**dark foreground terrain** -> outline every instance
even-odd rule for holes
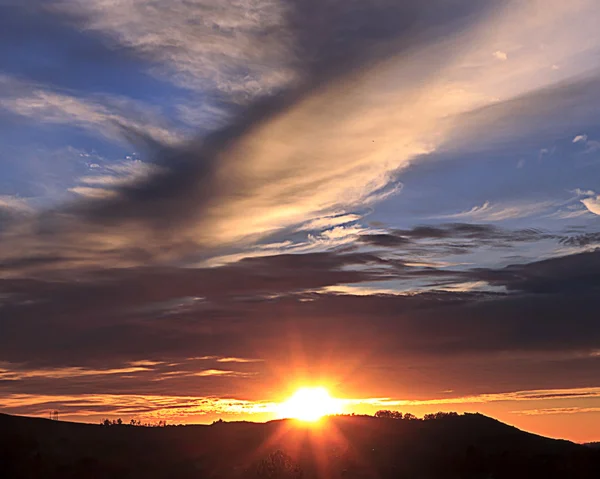
[[[333,417],[323,421],[320,427],[311,427],[291,421],[275,421],[264,424],[244,423],[218,423],[211,426],[144,427],[123,425],[105,426],[78,424],[41,419],[0,415],[0,479],[29,478],[87,478],[165,478],[176,479],[199,478],[375,478],[446,479],[461,478],[552,479],[600,478],[600,449],[554,440],[526,433],[482,415],[472,414],[424,421],[352,416]]]

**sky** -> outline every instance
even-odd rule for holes
[[[583,442],[600,439],[600,113],[600,6],[596,0],[428,0],[232,0],[0,0],[0,411],[42,417],[57,409],[63,419],[96,423],[104,417],[179,423],[273,419],[279,403],[299,386],[320,385],[345,402],[345,411],[372,414],[380,408],[421,414],[437,411],[479,411],[531,432]]]

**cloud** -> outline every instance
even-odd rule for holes
[[[121,162],[108,164],[103,166],[97,165],[93,168],[92,174],[79,178],[78,181],[87,185],[112,186],[116,185],[118,186],[145,180],[159,172],[159,168],[155,165],[144,162],[138,159],[127,159]]]
[[[600,233],[584,233],[578,235],[567,237],[561,240],[561,243],[570,246],[584,247],[597,244],[600,245]]]
[[[600,196],[596,195],[595,191],[589,190],[583,190],[578,188],[573,192],[579,197],[586,197],[579,201],[586,207],[587,211],[600,216]]]
[[[166,419],[170,421],[176,421],[195,416],[207,416],[229,414],[246,414],[251,415],[268,413],[273,410],[275,404],[267,402],[264,403],[237,399],[222,399],[210,397],[191,396],[121,394],[117,395],[105,394],[81,394],[76,396],[60,395],[43,395],[15,394],[2,397],[0,400],[5,410],[10,410],[13,414],[32,415],[46,415],[48,410],[59,408],[63,417],[77,415],[90,416],[96,414],[103,417],[112,416],[141,418],[150,421],[155,418]]]
[[[267,90],[270,94],[236,110],[228,125],[210,135],[184,145],[160,145],[155,134],[149,140],[152,158],[160,158],[166,169],[144,182],[113,189],[117,193],[101,201],[86,201],[49,213],[3,237],[0,258],[22,254],[51,254],[57,257],[74,250],[87,266],[112,267],[118,251],[145,249],[145,257],[161,264],[251,242],[321,218],[345,215],[399,191],[397,177],[404,168],[435,150],[467,149],[493,140],[497,132],[510,136],[526,134],[523,124],[533,128],[538,117],[547,117],[547,109],[568,111],[579,98],[572,90],[590,96],[596,82],[570,82],[539,92],[554,81],[537,75],[536,50],[528,50],[509,73],[496,68],[488,53],[502,35],[531,46],[545,40],[557,61],[580,50],[571,30],[564,27],[571,12],[558,1],[540,17],[527,15],[529,6],[503,10],[494,2],[458,2],[461,8],[451,9],[441,0],[438,8],[425,8],[416,2],[381,2],[344,6],[336,0],[320,1],[317,14],[302,1],[289,0],[274,6],[264,1],[223,6],[207,2],[180,2],[162,5],[142,1],[113,3],[66,1],[52,3],[52,11],[69,15],[69,19],[180,72],[184,71],[193,51],[201,67],[191,66],[188,71],[216,71],[209,65],[223,65],[237,75],[237,64],[260,65],[271,64],[293,71],[298,80]],[[112,114],[97,107],[83,107],[59,94],[27,95],[42,104],[40,115],[50,121],[64,121],[59,105],[68,105],[68,121],[101,124]],[[12,103],[12,109],[25,112],[36,111],[28,101]],[[592,9],[575,37],[587,33],[594,17]],[[577,110],[575,115],[561,115],[572,123],[589,113]],[[97,194],[84,185],[75,185],[76,191]],[[523,125],[513,119],[515,110],[522,112]],[[239,34],[239,49],[230,37],[233,31]],[[569,74],[585,72],[582,66],[572,67]],[[38,221],[44,225],[44,241],[40,238]],[[582,11],[590,11],[590,3],[582,1]],[[138,124],[130,125],[137,135]]]
[[[578,188],[577,188],[572,192],[574,193],[578,196],[594,196],[596,195],[594,191],[590,190],[585,190]]]
[[[508,55],[506,52],[500,51],[499,50],[495,52],[494,51],[493,55],[495,58],[501,61],[505,61],[508,59]]]
[[[594,413],[600,412],[600,407],[558,407],[554,408],[550,408],[534,409],[519,411],[514,411],[515,414],[530,416],[548,415],[567,414]]]
[[[475,276],[490,283],[503,286],[510,290],[517,290],[535,293],[550,293],[559,292],[563,293],[573,291],[592,293],[598,289],[598,284],[597,280],[600,276],[600,249],[594,251],[553,258],[526,264],[511,265],[499,270],[487,270],[483,269],[473,272]],[[585,243],[585,237],[579,240]],[[573,242],[578,243],[577,238]],[[572,240],[566,240],[567,244]]]
[[[600,141],[594,140],[588,140],[586,144],[587,148],[586,147],[585,153],[592,153],[596,152],[600,150]]]
[[[53,368],[33,370],[15,370],[0,368],[0,380],[7,380],[12,381],[35,378],[54,379],[74,379],[89,376],[98,376],[115,375],[132,374],[151,370],[146,367],[133,366],[128,367],[109,369],[88,369],[79,367],[57,368]]]
[[[143,136],[165,144],[171,144],[183,141],[184,135],[168,127],[153,108],[125,98],[98,95],[94,97],[83,98],[45,86],[27,82],[5,75],[0,75],[0,84],[3,88],[0,98],[0,107],[14,114],[30,118],[41,123],[64,124],[82,128],[93,134],[101,134],[109,139],[123,141],[131,140],[127,135],[135,135],[143,132]]]
[[[588,135],[577,135],[572,142],[575,143],[580,143],[585,144],[586,148],[583,153],[586,154],[593,153],[600,150],[600,141],[588,139]]]
[[[452,137],[448,139],[444,149],[454,154],[467,152],[476,153],[491,151],[501,146],[505,148],[515,144],[526,145],[540,149],[540,157],[554,153],[554,149],[543,148],[535,132],[542,123],[545,135],[558,137],[568,130],[585,126],[593,119],[594,113],[584,98],[597,98],[600,94],[600,84],[599,77],[593,74],[587,74],[551,85],[547,85],[515,96],[503,101],[497,101],[469,111],[457,118]],[[569,121],[552,113],[561,109],[574,112],[574,117]],[[519,121],[515,122],[514,111],[519,111]],[[471,140],[477,138],[476,143]]]
[[[37,280],[2,280],[0,287],[5,297],[1,308],[6,319],[1,326],[11,333],[0,335],[0,360],[27,364],[30,369],[89,366],[101,362],[108,370],[143,360],[161,361],[157,368],[164,372],[163,363],[179,363],[200,354],[202,361],[214,361],[214,365],[193,366],[192,371],[218,370],[223,358],[253,358],[260,350],[262,362],[226,361],[243,367],[270,364],[285,353],[287,342],[280,339],[291,333],[317,361],[324,353],[322,341],[332,333],[341,357],[353,350],[360,357],[365,348],[376,343],[378,352],[369,359],[376,364],[425,357],[434,362],[456,360],[465,355],[477,355],[481,363],[510,361],[510,355],[544,353],[557,360],[558,352],[597,350],[599,330],[595,315],[598,305],[597,280],[600,269],[597,252],[575,255],[494,270],[439,271],[434,268],[409,267],[396,260],[379,258],[371,254],[320,254],[256,258],[218,268],[117,270],[74,283]],[[477,291],[451,291],[389,296],[384,290],[386,282],[407,279],[435,279],[441,272],[456,285],[475,280],[506,288],[512,295]],[[565,369],[581,368],[571,379],[586,377],[597,367],[598,358],[583,356],[565,360]],[[372,288],[368,297],[350,288],[342,294],[313,293],[317,290],[334,290],[347,284]],[[573,329],[571,304],[578,304],[578,326]],[[52,345],[58,340],[70,346],[59,350]],[[501,350],[508,355],[494,359]],[[531,367],[546,367],[541,362]]]
[[[485,224],[459,223],[449,223],[451,224],[417,226],[409,230],[393,230],[384,233],[364,234],[360,236],[360,241],[369,245],[402,249],[412,250],[416,247],[425,250],[433,251],[436,246],[461,249],[465,252],[481,246],[509,246],[515,243],[524,242],[533,242],[545,239],[554,239],[553,235],[534,229],[508,230]],[[462,243],[453,243],[459,239]],[[437,241],[442,240],[438,244],[431,240]]]
[[[61,303],[68,303],[71,311],[101,306],[106,296],[113,297],[109,308],[115,315],[126,314],[132,308],[154,305],[156,309],[150,308],[150,312],[157,313],[163,308],[176,308],[170,301],[188,298],[202,298],[213,300],[220,298],[266,298],[272,295],[282,295],[334,284],[359,282],[378,279],[382,273],[379,268],[387,262],[370,253],[356,253],[338,254],[324,252],[322,253],[288,254],[251,258],[216,268],[188,268],[180,269],[175,267],[118,269],[109,270],[105,273],[92,273],[88,280],[73,285],[31,280],[22,283],[18,280],[5,280],[1,282],[3,292],[19,296],[23,294],[35,296],[40,304],[51,301],[59,312],[62,308]],[[144,295],[130,295],[127,291],[136,284],[143,285]],[[39,261],[53,261],[52,257],[40,257]],[[87,302],[79,302],[77,298],[87,297]],[[192,302],[191,306],[202,307],[202,302],[196,305]]]
[[[397,235],[388,233],[376,233],[370,234],[361,235],[360,240],[364,243],[368,245],[383,247],[397,247],[406,245],[411,244],[411,240],[401,235]]]
[[[565,219],[569,219],[576,218],[584,216],[588,216],[589,211],[585,208],[582,208],[577,205],[571,205],[564,209],[560,209],[552,213],[545,216],[547,218],[564,220]]]
[[[370,404],[382,407],[421,406],[434,405],[482,404],[498,402],[513,401],[530,401],[560,399],[587,398],[600,398],[600,388],[596,387],[588,388],[556,389],[514,391],[503,393],[482,394],[473,396],[454,397],[424,400],[398,400],[387,398],[360,399],[356,400],[347,400],[352,404]],[[524,410],[517,413],[527,414],[531,411]]]
[[[483,205],[473,207],[472,209],[458,213],[442,216],[439,218],[450,219],[470,219],[476,221],[501,221],[526,217],[539,213],[551,207],[554,203],[550,202],[521,203],[509,205],[505,204],[492,204],[487,200]]]
[[[600,215],[600,195],[595,197],[586,198],[580,201],[591,213],[597,214],[595,215]]]
[[[0,195],[0,207],[7,210],[11,210],[15,212],[24,213],[31,213],[32,209],[27,200],[16,196]]]
[[[560,239],[562,237],[533,229],[509,230],[489,225],[457,223],[432,226],[417,226],[410,230],[400,230],[363,227],[359,225],[347,225],[328,229],[316,234],[312,232],[300,237],[295,233],[293,239],[277,243],[259,244],[235,253],[214,257],[196,264],[199,266],[220,266],[238,261],[245,258],[276,256],[284,254],[301,254],[332,251],[354,251],[361,246],[389,248],[396,255],[407,255],[405,265],[413,267],[440,267],[457,266],[456,259],[452,262],[448,262],[447,255],[462,255],[475,252],[482,248],[510,249],[521,243]]]
[[[493,204],[488,201],[484,202],[481,206],[475,206],[471,209],[456,213],[438,216],[434,218],[453,220],[468,220],[482,222],[495,222],[525,218],[532,216],[542,216],[543,218],[562,219],[576,218],[584,215],[588,212],[585,208],[581,208],[579,201],[575,204],[571,204],[586,192],[579,190],[574,191],[576,196],[565,201],[539,201],[504,203],[499,203]]]
[[[219,362],[224,363],[247,363],[260,362],[264,360],[259,359],[244,358],[228,357],[223,357],[216,360]]]
[[[29,217],[33,214],[34,210],[27,200],[19,197],[6,195],[0,195],[0,232],[3,229],[8,227],[12,223]]]
[[[288,13],[296,43],[297,57],[310,76],[303,86],[267,100],[257,102],[240,114],[231,125],[209,137],[179,148],[161,147],[157,153],[171,169],[142,184],[115,189],[116,196],[102,204],[97,201],[84,203],[62,212],[45,214],[40,221],[51,226],[55,249],[86,251],[91,263],[104,264],[117,244],[123,249],[142,244],[160,261],[177,259],[196,250],[252,240],[294,225],[304,223],[380,199],[397,190],[391,183],[397,169],[408,165],[409,160],[431,150],[430,142],[414,118],[410,123],[394,121],[420,102],[420,85],[409,85],[401,91],[381,92],[379,86],[387,75],[373,74],[370,64],[413,46],[420,47],[392,18],[401,19],[406,28],[420,15],[427,15],[416,6],[386,2],[370,7],[342,8],[336,1],[320,7],[330,20],[326,29],[314,23],[315,14],[306,12],[302,2],[291,2]],[[80,121],[95,124],[106,121],[106,114],[78,103],[43,93],[42,114],[49,121]],[[5,245],[13,238],[23,244],[23,232],[39,230],[35,222],[4,238]],[[48,252],[49,244],[30,236],[29,252],[38,249]],[[11,102],[12,108],[22,113],[31,113],[30,103]],[[336,30],[348,37],[348,41],[340,44],[329,36]],[[400,110],[390,102],[390,95],[409,103]],[[385,26],[373,39],[371,27],[381,20]],[[349,101],[349,90],[363,97],[360,103]],[[344,77],[344,87],[329,80],[331,76]],[[435,73],[423,61],[424,77]],[[72,108],[66,114],[56,106],[64,103]],[[423,126],[432,118],[427,112],[419,123]],[[349,20],[356,22],[356,28],[346,31]],[[99,194],[81,186],[75,191]],[[53,99],[51,112],[46,112],[48,99]],[[394,66],[387,76],[399,73]],[[413,69],[409,62],[400,69]],[[344,122],[334,120],[340,117],[349,118]],[[295,161],[299,154],[304,161]]]
[[[114,197],[116,194],[115,192],[107,189],[97,188],[79,186],[77,187],[73,187],[68,189],[68,191],[87,198],[98,198],[98,199]]]
[[[264,96],[280,89],[294,79],[294,71],[288,60],[293,57],[293,44],[285,21],[286,3],[269,0],[253,0],[249,2],[230,2],[226,4],[212,0],[175,1],[164,3],[140,0],[130,1],[118,0],[109,4],[99,0],[58,0],[47,7],[52,11],[68,15],[74,22],[87,30],[104,35],[113,44],[130,49],[155,62],[153,73],[185,87],[203,92],[216,91],[239,102],[245,102],[257,96]]]
[[[343,10],[339,1],[327,0],[327,8],[311,6],[299,0],[235,2],[224,5],[213,0],[176,1],[165,4],[140,0],[131,1],[119,0],[108,4],[99,0],[56,0],[48,7],[52,13],[66,14],[80,28],[103,35],[112,47],[124,47],[156,63],[154,73],[184,86],[206,92],[221,92],[221,96],[243,100],[272,93],[292,84],[326,63],[337,63],[344,44],[348,45],[348,51],[364,49],[369,42],[385,39],[393,28],[401,30],[415,19],[425,20],[427,26],[443,25],[445,30],[455,18],[447,5],[440,3],[434,15],[418,7],[418,2],[402,2],[401,6],[382,1],[376,5],[356,4]],[[524,73],[530,75],[538,69],[559,63],[562,70],[582,69],[580,53],[593,48],[596,14],[593,1],[577,0],[577,8],[569,9],[557,1],[545,2],[543,12],[537,2],[526,4],[493,0],[479,3],[478,9],[467,2],[458,1],[455,8],[477,34],[474,44],[482,46],[465,58],[466,65],[477,67],[493,53],[494,62],[507,56],[506,51],[519,50],[519,57],[509,74],[513,88],[517,86]],[[323,31],[308,11],[316,7],[331,30]],[[491,19],[471,17],[482,10],[492,11]],[[367,23],[377,26],[378,34],[362,28]],[[575,21],[579,29],[569,28]],[[539,46],[541,41],[545,47],[542,52]]]
[[[329,216],[318,218],[307,223],[302,225],[299,229],[304,230],[320,230],[325,228],[329,228],[355,222],[361,219],[362,216],[355,214],[344,214],[336,216]]]
[[[137,183],[145,181],[154,175],[159,173],[163,170],[157,165],[130,158],[124,161],[103,165],[96,164],[89,174],[74,180],[80,185],[69,188],[70,192],[89,198],[113,198],[119,195],[118,190],[120,188],[133,186]]]
[[[210,370],[205,370],[192,373],[192,376],[200,377],[223,376],[236,376],[241,377],[245,376],[252,375],[252,373],[244,373],[227,370],[213,369],[208,369]]]

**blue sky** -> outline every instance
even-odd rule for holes
[[[580,331],[565,342],[533,340],[517,323],[488,328],[506,335],[502,344],[471,352],[496,368],[499,354],[549,354],[549,358],[588,358],[585,367],[570,362],[554,380],[541,380],[538,365],[525,365],[518,379],[499,380],[483,392],[465,368],[459,340],[441,336],[436,340],[452,349],[459,384],[454,387],[432,378],[418,399],[430,400],[449,388],[464,395],[597,386],[600,330],[592,324],[597,271],[581,272],[578,261],[595,265],[600,227],[600,76],[600,9],[594,0],[520,2],[503,0],[440,2],[366,2],[344,7],[332,0],[319,7],[297,0],[211,1],[91,0],[7,1],[0,2],[0,304],[13,345],[0,359],[0,374],[10,375],[22,392],[48,396],[58,392],[29,378],[26,372],[70,368],[89,368],[94,379],[103,356],[92,338],[132,334],[138,326],[149,347],[139,350],[106,338],[107,350],[115,352],[105,369],[117,377],[135,361],[184,362],[193,357],[258,357],[261,361],[226,365],[279,365],[284,361],[277,346],[244,332],[256,315],[266,323],[283,314],[268,301],[301,301],[317,318],[358,301],[364,316],[351,318],[359,331],[378,321],[389,324],[388,310],[377,320],[379,301],[403,315],[403,301],[415,294],[426,301],[499,301],[522,312],[548,307],[537,294],[561,291],[571,304],[584,304],[581,329],[567,323],[568,310],[549,328],[559,337]],[[443,361],[418,336],[422,323],[407,326],[414,341],[397,359],[387,353],[366,355],[364,367],[396,367],[401,356],[425,363]],[[25,327],[36,329],[39,304],[48,304],[53,328],[64,332],[68,357],[25,337]],[[228,369],[221,374],[216,364],[203,375],[217,394],[271,400],[239,384],[251,377]],[[113,290],[128,292],[99,316],[80,297],[99,298]],[[312,337],[314,325],[286,308],[302,341]],[[146,317],[150,313],[173,340],[160,347]],[[372,377],[341,393],[371,396]],[[239,312],[235,302],[252,300],[269,312]],[[166,393],[147,378],[134,387],[151,394]],[[351,336],[342,336],[333,356],[356,347]],[[403,384],[390,379],[388,397],[404,395]],[[253,372],[274,385],[273,369],[266,366]],[[167,295],[154,283],[171,277],[174,285]],[[580,407],[597,420],[600,406],[585,403]],[[457,321],[457,329],[469,337],[477,327]],[[78,391],[104,393],[97,384],[82,384]],[[197,338],[176,349],[180,335]],[[111,391],[134,393],[116,382]],[[195,374],[187,363],[180,376]],[[205,284],[214,274],[219,288]],[[309,358],[306,371],[320,362]]]

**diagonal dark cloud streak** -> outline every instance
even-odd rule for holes
[[[242,109],[225,128],[179,147],[162,145],[141,131],[132,131],[123,126],[123,135],[137,143],[153,161],[166,168],[148,180],[115,188],[117,195],[114,199],[80,201],[55,210],[44,212],[29,229],[30,235],[47,245],[54,242],[68,244],[74,242],[82,249],[86,248],[83,238],[120,235],[126,241],[139,244],[153,256],[171,259],[193,253],[199,247],[214,244],[214,240],[204,238],[190,229],[190,224],[200,230],[210,230],[213,226],[206,213],[226,198],[237,200],[254,197],[261,188],[274,181],[287,181],[295,175],[294,164],[286,165],[287,171],[269,173],[261,177],[261,172],[251,173],[249,178],[236,177],[245,160],[243,155],[228,154],[243,139],[247,139],[267,123],[275,121],[318,92],[340,83],[342,88],[346,77],[350,77],[392,57],[434,43],[475,23],[484,15],[506,3],[498,0],[473,3],[461,0],[427,2],[379,0],[374,2],[329,0],[285,0],[284,5],[286,35],[290,38],[292,63],[300,75],[294,85]],[[291,184],[287,188],[287,201],[296,194],[302,195],[302,187],[295,191]],[[302,161],[303,151],[297,151],[298,161]],[[263,234],[259,229],[249,235]],[[122,254],[127,256],[127,248],[122,248]],[[434,71],[441,67],[437,65],[429,68]],[[100,254],[97,263],[105,261]],[[318,189],[321,183],[317,182],[312,185]]]

